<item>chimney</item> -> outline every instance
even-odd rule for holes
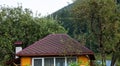
[[[22,50],[22,41],[17,41],[14,43],[15,47],[15,54]],[[15,56],[15,58],[18,58],[18,56]]]

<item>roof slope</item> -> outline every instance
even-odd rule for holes
[[[68,55],[85,55],[83,54],[93,55],[93,52],[84,46],[82,45],[77,41],[68,36],[69,35],[63,34],[51,34],[42,39],[27,47],[21,51],[16,54],[18,56],[53,56]]]

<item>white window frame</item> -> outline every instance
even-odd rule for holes
[[[44,66],[44,58],[32,58],[32,66],[34,66],[34,59],[41,59],[42,61],[42,66]]]
[[[32,60],[32,66],[34,66],[34,59],[41,59],[42,61],[42,66],[44,66],[44,58],[53,58],[54,62],[54,66],[56,66],[56,58],[65,58],[65,66],[67,66],[67,58],[71,58],[69,57],[33,57]],[[75,59],[76,57],[76,63],[77,61],[77,57],[73,56]]]

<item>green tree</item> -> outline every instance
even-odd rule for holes
[[[0,65],[1,65],[5,62],[13,58],[14,58],[14,48],[15,48],[13,44],[16,41],[21,41],[25,44],[23,44],[23,48],[27,47],[28,46],[34,42],[44,37],[49,34],[60,33],[67,33],[67,31],[59,24],[58,24],[57,20],[55,20],[51,18],[47,18],[33,17],[33,12],[28,9],[23,9],[22,6],[14,7],[9,7],[1,6],[0,9]]]
[[[86,32],[83,36],[85,37],[86,41],[89,40],[90,40],[95,43],[93,44],[98,44],[98,47],[101,54],[102,62],[104,65],[105,61],[105,57],[107,51],[107,53],[111,52],[113,53],[112,57],[114,58],[114,61],[116,60],[115,57],[117,58],[119,54],[117,53],[120,52],[120,48],[119,44],[120,40],[120,33],[119,29],[120,25],[120,15],[119,8],[118,4],[116,4],[115,0],[77,0],[75,1],[74,2],[74,6],[72,10],[74,20],[75,20],[80,22],[80,26],[82,25],[86,26],[87,30],[87,34]],[[115,62],[113,62],[111,65],[113,66]],[[113,55],[116,54],[117,56]]]

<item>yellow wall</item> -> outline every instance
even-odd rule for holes
[[[21,66],[26,66],[29,65],[27,66],[31,65],[32,60],[31,57],[22,57],[21,60]]]
[[[90,62],[88,61],[90,61],[88,57],[86,56],[78,56],[78,61],[80,64],[80,66],[86,66],[88,63],[88,66]]]
[[[78,56],[78,60],[77,58],[78,62],[82,65],[79,66],[86,66],[86,64],[91,64],[90,63],[90,61],[88,57],[86,56]],[[32,64],[32,58],[30,57],[21,57],[21,66],[31,66]],[[91,65],[89,65],[89,66],[90,66]]]

